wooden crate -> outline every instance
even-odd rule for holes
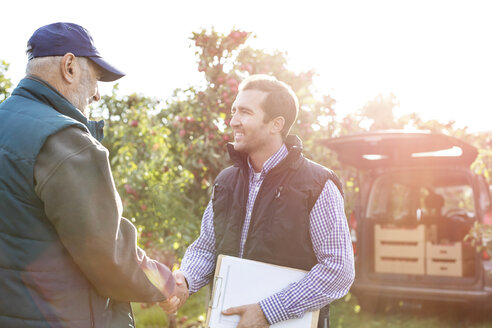
[[[473,271],[474,267],[474,257],[473,248],[463,246],[462,242],[458,242],[447,244],[434,244],[430,242],[426,242],[426,273],[429,275],[436,275],[461,277]]]
[[[377,224],[374,231],[375,251],[375,272],[384,273],[415,274],[421,275],[425,274],[425,228],[422,224],[415,228],[385,227]]]
[[[379,256],[394,257],[413,258],[417,258],[424,257],[425,251],[425,245],[423,241],[393,241],[375,240],[375,253]]]
[[[433,259],[447,259],[461,261],[463,260],[463,250],[462,243],[458,242],[447,244],[434,244],[428,241],[426,244],[426,257]]]
[[[426,271],[427,275],[431,275],[450,276],[462,277],[464,272],[463,267],[463,262],[461,261],[450,259],[437,259],[427,258],[426,265]]]
[[[382,273],[408,274],[421,275],[425,274],[424,256],[411,258],[397,257],[376,257],[375,266],[375,272]]]
[[[395,241],[407,242],[418,241],[425,241],[425,225],[419,225],[415,228],[389,227],[385,226],[381,226],[379,223],[374,226],[374,240]]]

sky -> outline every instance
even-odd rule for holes
[[[426,119],[436,119],[442,122],[454,120],[458,127],[466,126],[473,132],[492,130],[492,1],[390,0],[386,1],[360,0],[320,0],[284,1],[181,0],[177,1],[153,0],[126,1],[102,0],[86,0],[74,4],[65,0],[10,0],[0,8],[0,59],[11,64],[7,76],[16,84],[23,78],[27,59],[25,53],[27,40],[38,27],[57,21],[75,22],[90,30],[101,56],[128,74],[119,81],[120,94],[138,93],[161,99],[170,97],[174,89],[200,84],[202,80],[196,68],[196,58],[190,37],[193,31],[214,27],[219,32],[227,33],[233,28],[251,32],[256,36],[248,45],[271,52],[277,49],[286,53],[290,69],[298,72],[313,69],[317,72],[315,87],[320,93],[332,95],[336,100],[335,110],[341,115],[355,112],[379,94],[387,95],[393,93],[401,105],[395,112],[396,116],[416,112]],[[100,93],[110,93],[113,83],[100,83]]]

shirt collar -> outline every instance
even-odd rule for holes
[[[285,144],[282,144],[282,145],[279,150],[268,159],[264,164],[261,172],[260,178],[264,178],[265,175],[273,168],[277,165],[287,156],[288,152],[287,148]],[[254,170],[251,163],[250,164],[250,159],[248,156],[247,164],[248,162],[249,170],[249,175],[251,179],[254,175]]]

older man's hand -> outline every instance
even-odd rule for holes
[[[174,271],[173,274],[176,284],[173,294],[165,301],[159,303],[159,306],[167,313],[174,313],[183,306],[189,296],[189,292],[184,275],[178,271]]]
[[[237,328],[266,328],[271,327],[267,320],[259,304],[249,304],[244,306],[233,307],[223,311],[222,314],[227,315],[240,315],[240,321]]]

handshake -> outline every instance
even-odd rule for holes
[[[174,313],[180,308],[184,305],[189,296],[189,291],[186,280],[183,274],[176,270],[173,274],[176,284],[174,291],[168,298],[168,299],[159,303],[159,305],[165,312],[169,314]]]
[[[241,318],[237,328],[268,328],[270,325],[258,303],[253,304],[249,304],[230,308],[222,311],[222,315],[239,315]],[[179,270],[172,273],[176,283],[174,291],[168,298],[168,299],[159,303],[159,306],[168,314],[174,313],[184,305],[189,296],[189,291],[185,277]]]

